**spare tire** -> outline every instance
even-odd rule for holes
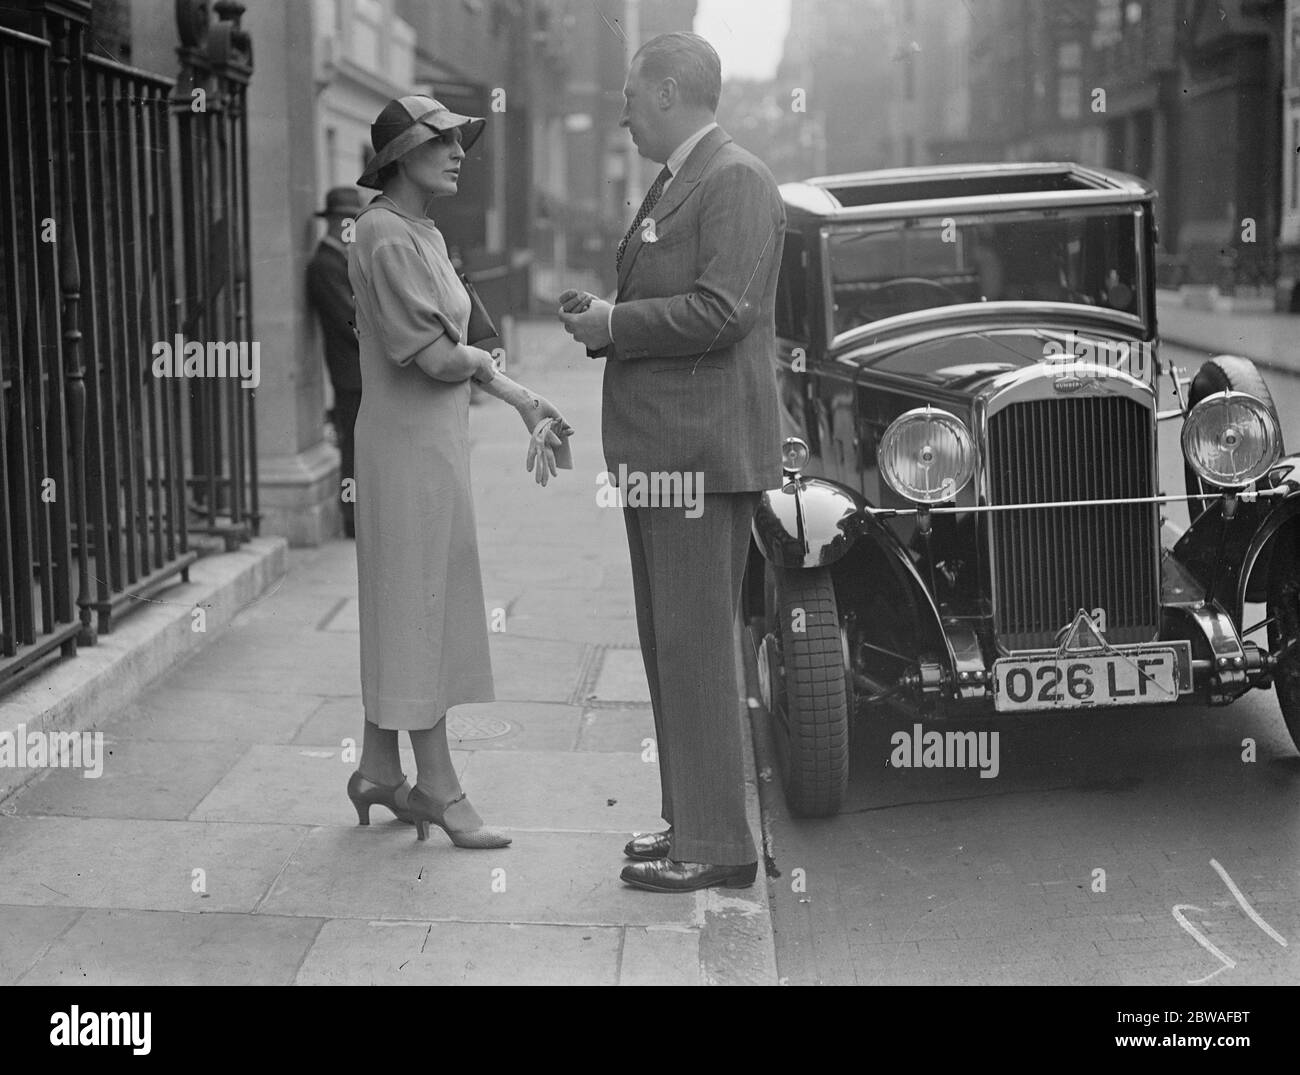
[[[1191,382],[1188,397],[1188,411],[1209,396],[1227,390],[1247,393],[1265,402],[1276,417],[1277,411],[1269,389],[1255,364],[1247,358],[1230,355],[1221,355],[1204,362]],[[1189,495],[1216,492],[1216,488],[1204,485],[1191,467],[1184,463],[1186,491]],[[1187,504],[1190,521],[1194,524],[1211,502],[1202,500],[1189,500]]]

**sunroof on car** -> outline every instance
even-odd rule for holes
[[[914,177],[898,182],[826,184],[825,188],[845,207],[915,200],[986,196],[1015,193],[1053,192],[1094,189],[1093,184],[1085,183],[1078,175],[1061,171],[1037,173],[1012,173],[966,176],[948,176],[932,178]]]

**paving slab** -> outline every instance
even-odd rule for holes
[[[89,910],[21,977],[21,985],[181,986],[186,985],[293,985],[296,973],[322,925],[320,919],[244,914],[114,910]]]
[[[639,649],[622,649],[608,648],[603,651],[603,659],[591,694],[592,699],[603,702],[646,703],[651,701],[643,657]]]
[[[513,829],[626,833],[658,826],[661,794],[658,766],[644,761],[640,754],[568,753],[519,750],[507,752],[473,751],[461,775],[473,801],[482,804],[480,812],[491,818],[492,823]]]
[[[12,985],[84,912],[80,907],[0,906],[0,985]]]
[[[676,927],[656,928],[628,927],[625,934],[619,980],[620,985],[648,986],[661,985],[701,985],[700,955],[701,930]]]
[[[357,693],[360,688],[360,665],[356,638],[345,634],[315,631],[291,634],[260,624],[240,632],[226,632],[188,662],[169,675],[165,685],[192,689],[262,693],[270,692],[322,696]]]
[[[617,979],[621,929],[613,927],[466,922],[461,923],[336,920],[326,923],[296,977],[299,985],[359,984],[376,985],[613,985]]]
[[[0,817],[0,904],[200,911],[252,912],[303,837],[304,830],[288,826],[107,819],[40,818]],[[195,869],[202,869],[206,893],[195,891]]]
[[[557,637],[593,644],[635,646],[639,640],[634,612],[630,605],[620,601],[611,602],[594,594],[582,601],[574,601],[572,587],[563,588],[528,586],[512,603],[507,621],[509,633],[540,638]]]
[[[134,702],[118,711],[104,729],[118,739],[195,740],[207,741],[222,740],[270,743],[291,741],[307,719],[322,705],[317,696],[278,692],[252,694],[233,690],[200,690],[183,687],[160,687],[141,696]]]
[[[583,751],[629,752],[645,752],[654,748],[655,729],[652,709],[648,705],[638,708],[589,708],[584,710],[576,749]]]
[[[559,640],[549,641],[512,636],[508,633],[489,634],[491,660],[494,672],[496,699],[503,700],[569,702],[577,687],[588,649],[584,643]]]
[[[343,762],[341,749],[295,745],[257,745],[248,749],[237,762],[194,808],[188,819],[198,822],[240,822],[255,825],[357,825],[357,815],[346,793],[347,781],[357,766],[355,760]],[[371,824],[391,823],[393,815],[383,807],[371,807]],[[402,751],[403,770],[413,782],[416,769],[413,754]],[[453,751],[451,760],[462,773],[469,756],[466,752]],[[409,836],[413,831],[408,825],[399,826]]]
[[[91,770],[51,769],[27,785],[5,804],[5,810],[20,815],[59,815],[85,817],[183,820],[226,774],[248,747],[246,743],[226,741],[163,742],[148,740],[120,740],[105,736],[102,742],[102,771],[98,777],[89,776]]]
[[[577,742],[583,709],[563,703],[520,701],[498,701],[491,703],[474,703],[454,707],[448,714],[447,732],[451,749],[496,750],[571,750]],[[364,713],[360,696],[325,699],[294,737],[293,743],[339,747],[347,737],[359,742],[363,731]],[[405,744],[408,738],[403,734],[400,740]]]
[[[322,827],[310,831],[259,908],[262,913],[334,918],[531,922],[591,925],[691,924],[696,919],[693,895],[642,893],[624,885],[617,877],[624,863],[620,842],[605,835],[562,833],[519,833],[510,847],[498,850],[467,850],[454,847],[441,831],[432,828],[427,842],[417,842],[410,827]]]

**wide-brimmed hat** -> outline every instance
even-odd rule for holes
[[[373,189],[382,189],[377,178],[381,170],[420,145],[449,130],[463,128],[461,146],[467,152],[482,132],[485,120],[455,113],[435,99],[425,95],[409,95],[389,102],[371,126],[371,142],[375,153],[357,184]]]
[[[318,211],[313,215],[318,217],[339,216],[355,216],[360,212],[362,205],[359,193],[352,187],[334,187],[327,192],[325,205],[324,209]]]

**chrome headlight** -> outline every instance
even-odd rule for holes
[[[1229,488],[1240,488],[1251,484],[1265,474],[1277,460],[1281,451],[1281,433],[1276,416],[1268,405],[1254,396],[1239,391],[1224,391],[1209,396],[1193,407],[1184,424],[1181,437],[1183,452],[1188,463],[1201,479],[1210,485]]]
[[[927,406],[906,412],[892,422],[882,437],[877,454],[882,476],[894,491],[909,500],[924,504],[937,504],[955,498],[973,476],[977,460],[977,452],[972,437],[963,423],[949,412]]]
[[[810,452],[806,443],[798,437],[787,437],[782,444],[782,465],[784,470],[791,473],[799,473],[807,463],[810,457]]]

